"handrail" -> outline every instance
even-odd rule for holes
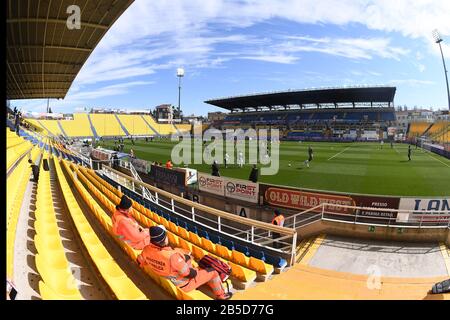
[[[297,232],[294,230],[289,228],[277,226],[269,223],[238,216],[224,211],[206,206],[192,201],[178,196],[140,181],[134,178],[112,168],[106,165],[102,165],[109,170],[133,182],[138,185],[145,187],[152,191],[156,192],[163,196],[170,198],[178,202],[219,217],[222,217],[235,222],[238,222],[245,225],[257,227],[269,230],[273,232],[281,233],[281,234],[293,236]]]
[[[225,232],[225,229],[230,230],[242,231],[228,224],[224,223],[224,220],[236,221],[236,216],[231,214],[232,219],[227,218],[227,213],[219,215],[211,213],[212,210],[221,211],[216,209],[208,207],[208,210],[200,210],[217,218],[217,221],[212,220],[201,214],[199,215],[195,213],[195,209],[202,206],[188,200],[181,202],[191,208],[188,210],[178,206],[174,202],[180,202],[179,199],[185,199],[172,194],[167,195],[167,193],[154,187],[155,202],[152,200],[155,204],[166,210],[182,217],[190,219],[205,228],[214,230],[220,233]],[[261,230],[261,227],[255,226],[256,223],[254,223],[245,237],[238,236],[238,233],[233,233],[226,232],[230,237],[264,247],[271,250],[290,255],[289,261],[292,265],[295,257],[295,251],[297,240],[297,235],[296,231],[286,233],[280,232],[281,236],[277,238],[271,238],[257,234],[257,230]],[[103,174],[116,181],[122,178],[126,180],[122,183],[131,181],[134,190],[134,185],[137,181],[129,176],[107,166],[103,166]],[[217,224],[217,228],[203,223],[200,220],[210,221]],[[277,248],[268,244],[278,243]],[[243,217],[237,217],[241,225]],[[270,224],[272,230],[278,228]],[[287,242],[283,240],[289,238],[292,240]],[[140,183],[143,190],[145,183]],[[262,228],[266,232],[271,232],[266,229]],[[183,210],[187,215],[181,213]],[[259,222],[258,225],[266,223]],[[163,199],[167,197],[169,201]],[[251,220],[257,223],[259,221]]]

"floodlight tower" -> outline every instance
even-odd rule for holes
[[[440,45],[439,46],[443,63],[445,76],[446,80],[446,84],[448,100],[448,107],[450,111],[450,91],[448,82],[448,78],[447,74],[448,72],[446,68],[444,57],[441,45],[441,43],[443,40],[437,29],[436,29],[432,32],[435,42]]]
[[[181,79],[184,75],[185,72],[183,68],[179,67],[181,68],[177,68],[177,76],[179,79],[179,85],[178,90],[179,88],[178,103],[178,109],[180,109],[180,103],[181,87]]]

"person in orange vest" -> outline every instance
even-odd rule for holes
[[[166,168],[171,169],[173,168],[173,165],[170,159],[166,162]]]
[[[132,203],[130,199],[123,195],[120,202],[116,207],[116,209],[112,217],[113,229],[114,234],[120,239],[129,244],[133,248],[138,250],[142,250],[146,245],[150,244],[150,238],[149,229],[143,228],[139,225],[132,215]]]
[[[273,225],[282,226],[284,225],[284,221],[285,219],[284,217],[278,209],[277,208],[274,212],[274,216],[275,215],[271,222]],[[280,234],[278,233],[273,232],[272,235],[272,239],[275,240],[279,238],[280,238]],[[282,245],[278,242],[274,242],[273,245],[274,248],[280,248],[281,246]]]
[[[150,227],[150,231],[151,243],[143,249],[142,253],[138,256],[137,261],[141,267],[148,265],[156,274],[170,280],[176,286],[186,292],[189,292],[205,284],[209,286],[213,292],[214,296],[219,300],[226,300],[231,298],[232,294],[224,291],[218,272],[213,269],[192,268],[192,257],[187,250],[179,248],[173,248],[169,246],[166,230],[164,226],[159,225]]]

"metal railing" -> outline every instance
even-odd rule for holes
[[[206,230],[211,230],[225,234],[231,238],[257,246],[261,247],[274,253],[280,253],[289,258],[287,259],[292,264],[295,258],[297,235],[295,230],[283,227],[275,226],[269,223],[259,221],[243,217],[203,205],[183,198],[140,181],[110,167],[102,165],[102,173],[109,178],[119,183],[124,179],[131,181],[136,185],[147,188],[153,197],[150,201],[159,207],[164,209],[182,218],[193,221]],[[267,236],[268,231],[278,233],[280,238],[273,238]],[[135,190],[136,194],[144,195]]]
[[[438,211],[430,211],[430,212],[413,210],[364,207],[342,205],[338,204],[323,203],[317,206],[288,217],[285,220],[284,226],[295,229],[305,226],[317,221],[322,220],[365,225],[375,225],[389,227],[422,228],[446,228],[450,227],[450,211],[446,210]],[[367,212],[380,213],[379,215],[371,215]],[[380,216],[387,213],[390,216]],[[339,213],[345,211],[348,213]]]
[[[142,182],[144,182],[143,181],[140,176],[131,162],[120,160],[120,161],[119,165],[125,168],[129,169],[132,174],[134,178]],[[155,202],[156,200],[153,196],[149,191],[148,189],[142,186],[141,185],[142,192],[142,196],[147,199],[152,201]],[[133,191],[135,191],[135,187],[133,181],[132,183]]]

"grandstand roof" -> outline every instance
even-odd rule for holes
[[[135,0],[98,0],[94,1],[84,0],[8,0],[7,7],[8,11],[7,20],[7,99],[58,98],[64,98],[76,76],[87,59],[107,31],[131,4]],[[81,25],[79,29],[68,29],[67,21],[74,11],[69,10],[73,4],[80,8]]]
[[[299,108],[330,106],[339,107],[339,104],[352,104],[353,108],[357,104],[363,104],[373,106],[373,104],[377,104],[390,107],[393,102],[396,90],[396,87],[380,86],[372,86],[370,87],[362,86],[360,87],[324,88],[313,89],[293,90],[229,97],[209,100],[205,101],[206,103],[232,111],[246,111],[251,109],[256,110],[276,110],[278,106],[284,109]]]

